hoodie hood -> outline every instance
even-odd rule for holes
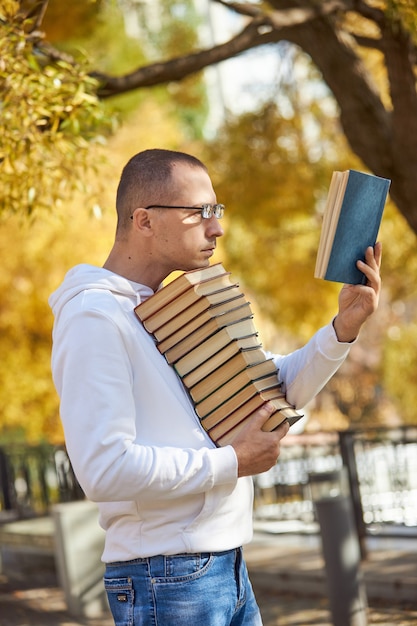
[[[127,297],[132,301],[133,307],[150,297],[154,292],[150,287],[131,281],[122,276],[105,269],[87,264],[80,264],[68,271],[62,283],[57,290],[52,293],[48,301],[55,317],[59,314],[62,309],[68,302],[79,294],[86,290],[101,290],[108,291],[116,295]]]

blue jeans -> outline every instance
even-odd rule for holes
[[[157,556],[130,561],[107,564],[104,579],[105,587],[116,626],[173,626],[177,624],[184,626],[262,626],[262,621],[249,579],[241,548],[219,553],[182,554],[171,556]]]

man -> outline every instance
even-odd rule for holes
[[[85,265],[73,268],[50,300],[55,317],[52,365],[54,380],[61,399],[61,413],[68,450],[76,475],[88,498],[99,504],[101,525],[107,530],[103,559],[106,564],[105,584],[116,625],[146,625],[217,626],[260,625],[261,621],[240,548],[252,538],[252,475],[265,471],[275,465],[288,425],[283,425],[271,434],[260,429],[272,411],[266,403],[230,445],[217,449],[202,428],[183,386],[133,312],[135,306],[155,292],[172,271],[207,267],[223,231],[219,221],[224,209],[219,205],[205,166],[194,157],[178,152],[155,149],[136,154],[124,168],[118,189],[116,206],[118,218],[115,242],[103,269]],[[381,245],[366,250],[366,263],[357,263],[367,278],[367,286],[343,286],[339,298],[339,312],[332,323],[318,331],[306,346],[288,356],[274,356],[288,401],[301,408],[320,390],[344,360],[364,321],[376,309],[379,297]]]

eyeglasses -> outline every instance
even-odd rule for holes
[[[204,204],[201,206],[190,207],[188,206],[179,206],[157,205],[150,205],[143,208],[148,209],[160,208],[165,209],[183,209],[187,210],[200,211],[203,219],[209,219],[214,215],[217,219],[221,219],[224,216],[225,208],[224,204]],[[131,219],[133,219],[133,215],[130,215]]]

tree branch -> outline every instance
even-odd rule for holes
[[[257,17],[260,15],[266,15],[259,6],[252,4],[233,2],[228,2],[224,0],[212,0],[213,3],[219,4],[236,13],[244,16],[253,17]]]
[[[278,8],[275,10],[267,12],[255,5],[237,2],[229,2],[226,0],[212,0],[212,1],[232,10],[236,13],[248,17],[257,18],[262,16],[265,21],[270,23],[273,27],[277,29],[295,26],[301,24],[318,17],[332,14],[339,10],[346,10],[351,4],[351,0],[323,0],[319,3],[306,1],[305,6],[300,6],[289,8]],[[274,2],[270,3],[274,6]]]
[[[352,9],[363,17],[372,21],[376,24],[381,27],[385,24],[385,17],[384,12],[380,9],[371,6],[362,0],[354,0]]]
[[[131,73],[120,77],[114,77],[98,72],[92,72],[92,76],[100,81],[101,85],[98,90],[98,97],[106,98],[142,87],[148,87],[173,81],[178,81],[208,66],[233,57],[246,50],[276,40],[271,35],[271,28],[267,33],[262,32],[262,28],[265,24],[264,16],[254,19],[237,35],[227,42],[208,49],[172,59],[168,61],[155,63],[138,69]]]
[[[244,15],[253,17],[248,25],[244,27],[242,31],[225,43],[214,46],[208,50],[204,50],[163,62],[159,62],[136,70],[123,76],[115,77],[99,72],[93,72],[92,76],[101,82],[98,92],[99,97],[103,99],[142,87],[148,87],[173,81],[178,81],[206,67],[234,57],[244,51],[266,44],[279,41],[285,38],[285,31],[298,25],[304,24],[320,16],[328,15],[347,5],[343,0],[329,0],[313,7],[288,8],[284,10],[265,13],[256,9],[251,5],[224,2],[223,0],[215,0],[225,6],[230,7]]]
[[[321,0],[317,3],[310,0],[305,0],[303,7],[301,2],[293,7],[282,7],[283,2],[270,2],[271,5],[276,7],[274,11],[264,11],[260,6],[241,2],[236,2],[224,0],[210,0],[223,6],[242,16],[255,17],[262,15],[266,18],[270,18],[274,15],[273,19],[277,27],[283,27],[294,26],[299,23],[304,22],[314,17],[326,15],[333,13],[339,10],[348,11],[352,6],[352,0]]]
[[[360,47],[377,50],[383,53],[383,44],[381,38],[375,39],[377,38],[368,37],[360,35],[350,32],[349,34],[356,42]]]
[[[51,61],[63,61],[73,66],[77,63],[73,56],[61,50],[59,50],[52,45],[47,42],[43,41],[37,44],[37,49]]]
[[[37,31],[39,30],[43,21],[47,8],[48,8],[49,0],[37,0],[32,8],[27,11],[25,15],[25,19],[35,18],[30,32]]]

